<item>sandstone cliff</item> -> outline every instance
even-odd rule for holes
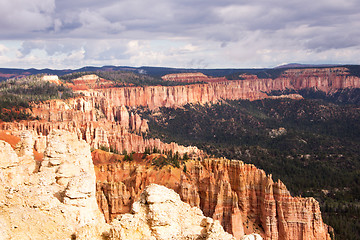
[[[186,147],[180,146],[175,143],[166,144],[157,139],[144,139],[141,134],[148,130],[148,122],[130,109],[134,107],[144,106],[153,109],[159,107],[179,107],[188,103],[200,103],[215,102],[222,99],[245,99],[254,100],[270,97],[265,93],[275,90],[314,88],[328,92],[341,88],[354,87],[360,87],[360,79],[349,74],[346,68],[324,68],[320,69],[297,69],[287,70],[276,79],[258,79],[255,75],[236,81],[226,81],[218,83],[200,84],[167,87],[163,86],[131,87],[96,89],[90,89],[82,92],[84,96],[67,100],[53,100],[31,105],[33,115],[51,123],[24,123],[22,129],[32,130],[38,134],[40,138],[48,133],[51,128],[64,129],[78,133],[79,138],[86,140],[94,148],[104,147],[111,148],[119,152],[124,150],[136,152],[155,147],[161,150],[171,150],[182,154],[186,152],[196,155],[203,154],[195,147]],[[92,85],[105,82],[95,75],[88,75],[74,81]],[[194,78],[193,74],[176,74],[167,77],[170,79],[185,78]],[[281,97],[302,98],[298,95],[287,95]],[[2,126],[3,130],[17,127]],[[200,74],[195,74],[195,78],[207,76]],[[103,83],[103,87],[108,86]]]
[[[186,85],[184,86],[172,86],[168,87],[164,86],[132,87],[116,88],[82,91],[85,95],[97,98],[105,98],[115,106],[119,106],[123,105],[131,107],[135,107],[144,106],[153,109],[159,107],[178,107],[190,103],[198,103],[215,102],[221,99],[242,99],[255,100],[269,97],[266,93],[275,90],[314,88],[325,92],[329,92],[344,88],[360,88],[360,78],[350,75],[346,68],[322,68],[320,69],[293,69],[287,70],[276,79],[264,78],[266,79],[259,79],[254,75],[243,80],[234,80],[215,83]]]
[[[82,240],[119,239],[151,239],[155,240],[176,239],[180,240],[191,239],[235,239],[232,235],[226,233],[218,221],[204,216],[201,210],[181,201],[179,195],[163,186],[155,185],[147,186],[141,196],[139,201],[134,203],[132,207],[132,213],[119,216],[109,225],[105,223],[104,217],[99,211],[95,197],[95,174],[90,155],[90,147],[83,141],[79,141],[75,134],[63,131],[54,130],[47,136],[47,143],[43,161],[35,162],[33,155],[33,148],[34,142],[30,131],[22,132],[20,141],[15,145],[15,151],[7,142],[0,140],[0,239],[77,239]],[[252,234],[243,239],[261,239],[258,235]]]
[[[173,189],[178,193],[183,201],[201,208],[205,215],[219,221],[227,232],[231,233],[238,239],[245,234],[249,234],[255,231],[268,240],[283,240],[288,239],[297,240],[330,239],[326,226],[322,220],[319,204],[315,199],[311,198],[292,197],[282,182],[273,182],[271,176],[251,165],[244,164],[240,161],[232,161],[224,159],[206,159],[199,161],[187,161],[186,166],[186,173],[181,169],[169,167],[158,169],[146,164],[125,162],[121,163],[104,163],[96,165],[97,181],[97,197],[98,203],[108,221],[118,215],[130,211],[130,207],[139,197],[141,192],[151,183],[161,184]]]
[[[146,148],[151,149],[157,149],[167,151],[177,152],[181,155],[186,154],[193,157],[202,156],[204,153],[195,146],[183,146],[173,142],[169,143],[165,143],[157,139],[151,138],[147,139],[140,135],[130,132],[117,123],[111,122],[105,120],[96,122],[79,123],[75,121],[53,122],[36,121],[26,121],[0,124],[0,129],[8,131],[15,136],[19,136],[23,130],[30,130],[34,137],[34,148],[39,152],[43,152],[46,145],[46,136],[54,129],[65,130],[76,134],[78,138],[86,141],[94,149],[104,147],[122,153],[124,150],[128,152],[144,152]]]
[[[71,239],[76,235],[81,235],[89,239],[101,239],[101,233],[106,230],[104,218],[97,206],[95,195],[95,175],[90,153],[90,147],[83,141],[79,141],[76,135],[59,131],[53,131],[49,134],[44,159],[40,166],[34,159],[33,152],[33,139],[30,132],[22,132],[21,139],[14,151],[8,143],[0,140],[0,239]]]

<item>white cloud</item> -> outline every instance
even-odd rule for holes
[[[3,55],[9,51],[9,48],[2,44],[0,44],[0,55]]]
[[[8,36],[21,36],[21,34],[25,35],[30,32],[39,31],[44,31],[52,25],[52,19],[51,15],[54,13],[55,7],[55,0],[34,0],[30,1],[24,0],[14,0],[10,1],[0,1],[0,24],[1,34],[5,39],[7,35]]]
[[[176,0],[172,1],[162,0],[105,0],[101,1],[89,0],[13,0],[0,2],[0,40],[10,40],[0,45],[0,54],[8,60],[1,61],[2,66],[25,67],[41,66],[46,67],[73,67],[81,65],[143,65],[185,67],[267,67],[286,62],[340,62],[359,63],[360,50],[360,6],[356,0],[327,0],[311,1],[255,0],[245,3],[233,0],[216,1],[212,0]],[[20,42],[20,47],[12,47],[10,41]]]

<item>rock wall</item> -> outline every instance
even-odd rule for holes
[[[197,147],[190,146],[186,147],[173,143],[164,143],[157,139],[147,139],[142,136],[148,131],[147,120],[141,118],[138,114],[133,112],[128,108],[123,105],[115,105],[110,101],[103,97],[89,97],[84,96],[65,100],[53,100],[32,104],[32,115],[41,119],[40,121],[28,121],[5,123],[0,123],[0,129],[13,131],[13,135],[19,135],[19,131],[26,130],[30,130],[33,134],[35,138],[35,148],[40,152],[44,152],[45,142],[45,138],[52,129],[58,129],[65,130],[76,133],[79,139],[83,139],[94,149],[104,147],[121,153],[125,150],[128,152],[144,152],[146,148],[152,149],[156,148],[160,150],[178,152],[181,156],[185,153],[195,156],[199,156],[203,154]]]
[[[187,161],[185,171],[184,166],[180,169],[169,167],[157,169],[149,165],[124,162],[118,163],[100,164],[96,166],[97,180],[97,198],[99,205],[108,221],[120,214],[130,212],[130,207],[139,197],[141,192],[151,183],[161,184],[175,190],[180,196],[183,201],[201,209],[205,215],[219,221],[227,232],[231,233],[238,239],[244,235],[256,232],[260,234],[267,240],[283,240],[287,239],[296,240],[326,240],[330,239],[326,226],[322,220],[319,204],[314,198],[308,198],[292,197],[282,182],[274,182],[268,174],[252,165],[245,164],[240,161],[232,161],[224,159],[205,159],[200,161]]]
[[[104,98],[116,106],[126,105],[124,106],[135,107],[144,106],[153,109],[159,107],[178,107],[190,103],[198,103],[215,102],[221,99],[242,99],[255,100],[268,97],[266,93],[275,90],[314,88],[327,92],[334,91],[341,88],[360,88],[360,78],[354,76],[350,76],[346,68],[323,68],[319,69],[293,69],[287,70],[276,79],[259,79],[255,76],[241,80],[235,80],[216,83],[186,85],[184,86],[172,86],[168,87],[164,86],[130,87],[83,91],[84,94],[90,96]]]
[[[360,87],[359,78],[350,76],[346,68],[325,68],[321,69],[294,69],[285,71],[278,79],[259,79],[254,75],[242,77],[246,80],[234,81],[226,81],[218,83],[200,84],[167,87],[163,86],[131,87],[96,89],[82,91],[84,96],[66,100],[53,100],[32,105],[32,112],[34,116],[49,122],[26,123],[18,128],[33,130],[37,135],[36,144],[39,151],[45,146],[43,137],[52,129],[63,129],[77,133],[80,139],[84,139],[94,148],[104,147],[111,148],[120,152],[124,150],[129,151],[142,152],[147,148],[157,148],[161,150],[183,153],[187,152],[197,156],[203,154],[195,147],[184,147],[174,143],[166,144],[157,139],[143,139],[142,134],[149,130],[147,121],[130,109],[134,107],[144,106],[153,109],[159,107],[179,107],[188,103],[200,103],[215,102],[221,99],[247,99],[251,100],[268,98],[266,92],[273,90],[298,89],[313,87],[328,92],[341,88],[352,87]],[[167,77],[171,79],[207,77],[201,74],[176,74]],[[95,76],[88,76],[82,79],[76,81],[95,82],[101,81]],[[299,95],[294,94],[279,97],[288,97],[300,99]],[[12,128],[3,124],[1,128],[6,129]]]
[[[54,129],[61,130],[65,130],[76,134],[78,138],[86,141],[93,149],[97,149],[103,147],[122,153],[124,150],[128,152],[144,152],[146,148],[151,150],[155,148],[160,150],[177,152],[181,155],[186,153],[191,157],[197,157],[205,154],[195,146],[183,146],[173,142],[169,143],[165,143],[157,139],[151,138],[147,139],[140,135],[130,132],[119,124],[105,120],[94,122],[86,122],[82,124],[75,121],[53,122],[36,121],[23,121],[19,123],[15,122],[9,123],[0,123],[0,130],[5,130],[10,131],[14,136],[19,136],[23,130],[30,130],[34,137],[34,148],[39,152],[43,152],[46,145],[46,136]]]

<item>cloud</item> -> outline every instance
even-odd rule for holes
[[[288,61],[350,62],[357,63],[360,52],[360,6],[356,0],[325,0],[311,1],[257,0],[242,2],[231,0],[176,0],[172,1],[162,0],[105,0],[101,1],[89,0],[15,0],[0,2],[0,40],[20,41],[22,45],[18,49],[10,48],[8,43],[2,45],[8,49],[6,54],[12,64],[31,64],[30,59],[46,67],[59,66],[74,67],[70,64],[99,65],[115,64],[130,65],[144,65],[186,67],[192,66],[215,67],[230,67],[273,66]]]
[[[0,53],[1,57],[3,54],[4,56],[6,52],[7,53],[9,50],[9,48],[2,44],[0,44]]]
[[[52,22],[52,15],[55,9],[55,0],[34,0],[30,1],[24,0],[14,0],[10,1],[0,1],[0,36],[4,39],[14,37],[22,37],[27,34],[31,33],[44,31],[51,26]]]

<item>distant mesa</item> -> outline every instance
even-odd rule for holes
[[[78,78],[72,80],[72,83],[68,83],[68,86],[74,90],[82,90],[97,89],[113,87],[114,85],[114,83],[112,81],[106,80],[94,74],[88,74],[90,75],[85,75]]]
[[[162,77],[163,80],[166,81],[181,82],[186,83],[205,82],[209,83],[222,82],[226,81],[228,80],[224,77],[209,77],[202,73],[196,72],[194,73],[184,73],[168,74]]]

